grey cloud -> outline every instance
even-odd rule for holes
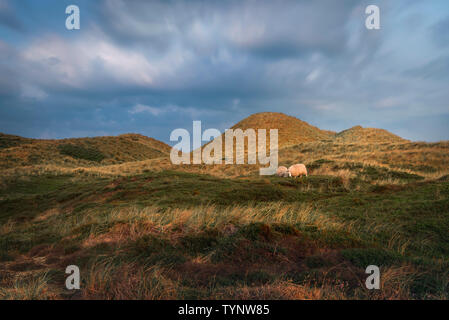
[[[9,2],[6,0],[0,0],[0,25],[2,25],[16,31],[24,31],[24,27],[20,20],[17,17],[17,16]]]
[[[268,56],[286,56],[317,50],[333,53],[340,51],[342,42],[346,41],[344,25],[358,2],[353,0],[335,1],[228,1],[134,1],[110,0],[104,1],[100,9],[103,25],[111,36],[121,42],[143,44],[151,50],[166,50],[176,42],[188,47],[200,54],[207,54],[226,46],[236,50]]]
[[[408,10],[402,1],[400,6],[382,2],[382,30],[369,32],[364,26],[364,8],[368,1],[139,1],[109,0],[89,4],[91,20],[85,18],[81,32],[72,34],[43,32],[15,49],[13,44],[0,43],[0,131],[52,137],[139,132],[167,141],[171,130],[178,127],[191,127],[191,120],[202,120],[206,126],[222,130],[254,112],[278,111],[293,115],[325,129],[341,130],[357,124],[380,127],[404,134],[406,138],[429,139],[444,135],[448,132],[441,128],[432,133],[427,131],[430,126],[418,126],[415,132],[405,130],[418,118],[427,114],[427,125],[441,114],[447,114],[447,54],[443,51],[434,56],[426,56],[421,66],[401,58],[407,57],[408,43],[401,38],[405,26],[396,23],[397,10]],[[133,108],[138,105],[152,107],[139,109],[149,112],[132,113]],[[418,35],[425,31],[416,28]]]

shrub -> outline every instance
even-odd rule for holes
[[[59,151],[61,154],[69,156],[73,158],[80,159],[97,162],[101,162],[105,157],[100,151],[95,148],[91,147],[84,147],[79,145],[71,144],[63,144],[58,146]]]
[[[358,248],[351,249],[346,249],[341,252],[344,258],[348,260],[353,264],[361,268],[365,268],[369,265],[388,266],[392,265],[401,261],[402,257],[395,253],[387,251],[383,249],[371,248],[364,248],[366,249]]]

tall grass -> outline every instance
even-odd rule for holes
[[[48,283],[50,278],[47,272],[40,272],[36,274],[24,274],[17,276],[12,280],[9,286],[0,286],[0,300],[23,300],[52,299],[56,296],[54,293],[50,292]]]

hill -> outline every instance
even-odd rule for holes
[[[31,143],[33,139],[24,138],[19,136],[13,135],[9,135],[1,133],[0,134],[0,150],[12,147],[18,146],[24,144]]]
[[[371,128],[364,128],[360,126],[355,126],[351,128],[340,132],[335,135],[334,140],[339,143],[404,143],[409,141],[383,129]]]
[[[336,132],[322,130],[294,117],[286,115],[282,113],[270,112],[263,112],[254,114],[244,119],[233,126],[232,129],[240,128],[240,129],[245,130],[250,128],[257,129],[267,129],[267,135],[270,129],[278,129],[278,136],[279,148],[295,145],[304,142],[308,142],[332,139]]]
[[[331,140],[335,134],[335,132],[322,130],[294,117],[286,115],[282,113],[270,112],[264,112],[251,115],[230,128],[234,130],[239,129],[245,131],[249,129],[253,129],[257,132],[258,129],[266,129],[267,137],[267,151],[270,147],[269,133],[271,129],[278,129],[278,148],[281,149],[306,142],[325,141]],[[224,138],[225,134],[223,134],[215,139],[222,139],[222,148],[223,157],[225,154],[225,142]],[[247,138],[245,138],[245,143],[243,152],[246,154],[248,150]],[[236,153],[236,146],[234,143],[234,156]],[[258,148],[256,145],[256,151]]]
[[[267,136],[270,129],[278,129],[278,139],[279,149],[282,149],[305,143],[320,142],[320,143],[355,144],[371,144],[394,143],[405,143],[409,141],[398,136],[383,129],[371,128],[364,128],[360,126],[355,126],[349,129],[336,133],[332,131],[324,130],[311,125],[306,122],[292,116],[289,116],[282,113],[270,112],[263,112],[254,114],[242,120],[230,128],[234,130],[239,129],[245,130],[250,129],[267,129]],[[248,147],[245,144],[245,153]],[[223,134],[219,139],[223,139]]]
[[[137,134],[127,134],[116,136],[54,140],[48,140],[32,139],[0,133],[0,168],[9,168],[38,165],[55,165],[65,167],[87,167],[120,164],[130,162],[152,159],[169,156],[170,146],[160,141]],[[320,129],[292,116],[274,112],[255,113],[232,126],[232,129],[266,129],[268,134],[270,129],[278,129],[278,137],[279,149],[283,149],[306,143],[369,144],[394,143],[404,143],[409,142],[383,129],[354,127],[339,133]],[[245,143],[245,152],[247,147]]]
[[[170,147],[159,141],[139,135],[57,140],[36,140],[4,135],[0,137],[0,299],[388,299],[448,299],[449,241],[449,141],[437,143],[407,142],[383,130],[356,127],[337,134],[321,130],[295,118],[276,113],[255,114],[237,124],[233,128],[280,128],[280,166],[303,161],[309,170],[309,176],[299,179],[259,176],[257,165],[173,165],[168,157]],[[81,290],[69,291],[64,286],[66,265],[76,265],[83,271]],[[366,267],[372,264],[382,269],[382,290],[366,290]]]
[[[88,138],[80,138],[53,140],[29,139],[10,135],[0,134],[0,168],[8,168],[44,164],[52,164],[62,166],[92,166],[116,164],[133,161],[151,159],[168,155],[170,150],[170,146],[158,140],[141,135],[135,134],[126,134],[118,136],[111,136]]]

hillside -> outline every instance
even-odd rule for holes
[[[403,143],[408,141],[398,136],[383,129],[371,128],[364,128],[360,126],[355,126],[351,128],[340,132],[336,134],[334,140],[339,143]]]
[[[257,132],[258,129],[266,129],[267,139],[267,151],[270,147],[270,141],[269,136],[270,129],[278,129],[278,148],[281,149],[299,144],[299,143],[319,141],[330,141],[335,134],[335,132],[322,130],[294,117],[286,115],[282,113],[270,112],[263,112],[251,115],[231,127],[232,130],[240,129],[244,131],[248,129],[253,129]],[[224,139],[225,133],[215,139],[222,139],[222,150],[223,158],[225,155],[225,141]],[[247,140],[245,137],[245,143],[243,153],[247,155],[248,149]],[[236,153],[236,146],[234,143],[234,158]],[[256,151],[258,148],[256,144]]]
[[[267,129],[267,135],[270,129],[278,129],[278,136],[279,148],[295,145],[304,142],[308,142],[333,139],[335,132],[322,130],[294,117],[286,115],[282,113],[270,112],[263,112],[254,114],[244,119],[233,126],[232,129],[240,128],[240,129],[245,130],[249,128],[258,129]]]
[[[295,118],[276,113],[255,114],[237,124],[233,128],[279,128],[280,132],[279,164],[287,166],[299,161],[307,165],[309,176],[297,179],[258,175],[258,165],[173,165],[168,156],[170,147],[159,141],[139,135],[57,140],[36,140],[4,135],[0,137],[0,299],[324,299],[448,299],[449,241],[449,141],[437,143],[407,142],[383,130],[356,127],[337,134],[321,130]],[[78,265],[82,273],[81,289],[75,292],[64,289],[65,269],[69,265]],[[366,266],[374,264],[381,268],[382,290],[365,289]]]
[[[349,129],[336,133],[332,131],[323,130],[297,118],[280,113],[270,112],[263,112],[254,114],[242,120],[230,128],[233,129],[240,129],[244,130],[251,129],[267,129],[267,148],[269,147],[268,136],[270,129],[278,129],[278,140],[279,150],[289,148],[296,145],[307,143],[355,144],[372,144],[397,143],[407,143],[408,141],[383,129],[369,128],[363,128],[360,126],[355,126]],[[245,144],[245,153],[248,147]],[[219,136],[222,140],[224,135]]]
[[[137,134],[127,134],[114,137],[110,136],[101,137],[54,140],[46,140],[32,139],[0,133],[0,168],[4,169],[24,166],[43,165],[55,165],[65,167],[87,167],[111,165],[146,160],[169,156],[170,146],[160,141]],[[306,143],[357,144],[406,143],[407,141],[383,129],[365,128],[358,126],[337,133],[330,131],[322,130],[294,117],[274,112],[255,113],[232,126],[232,129],[267,129],[267,135],[270,129],[278,129],[278,137],[279,149],[283,149]],[[269,147],[269,138],[266,145]],[[245,143],[245,152],[247,147]]]
[[[49,140],[31,139],[2,134],[0,136],[0,168],[8,168],[44,164],[48,165],[50,164],[62,166],[93,166],[115,164],[133,161],[151,159],[167,155],[170,151],[170,147],[164,143],[155,139],[136,134],[126,134],[118,136],[112,136],[88,138],[79,138],[55,140]]]
[[[1,133],[0,134],[0,150],[17,146],[24,144],[30,143],[34,140],[32,139],[24,138],[19,136],[13,135],[9,135]]]
[[[310,166],[311,172],[317,172],[317,163],[328,163],[324,166],[320,166],[318,172],[327,170],[332,176],[336,172],[341,175],[343,171],[354,166],[372,166],[385,168],[389,170],[405,172],[428,178],[440,177],[449,173],[447,164],[449,160],[449,142],[432,143],[416,142],[409,142],[382,129],[364,128],[357,126],[339,133],[322,130],[296,118],[280,113],[257,113],[233,125],[233,129],[263,128],[267,129],[276,128],[280,130],[279,165],[289,166],[293,163],[300,162]],[[201,173],[221,177],[239,177],[258,174],[259,165],[216,165],[212,166],[196,165],[173,165],[169,158],[170,147],[162,142],[140,135],[128,134],[116,137],[105,137],[57,140],[36,140],[7,135],[0,135],[0,145],[9,147],[0,149],[0,168],[4,177],[16,175],[19,170],[25,174],[39,172],[56,172],[68,174],[81,170],[96,175],[131,175],[150,171],[173,170],[194,173]],[[79,150],[71,145],[80,146],[85,150]],[[92,160],[80,159],[80,156]]]

